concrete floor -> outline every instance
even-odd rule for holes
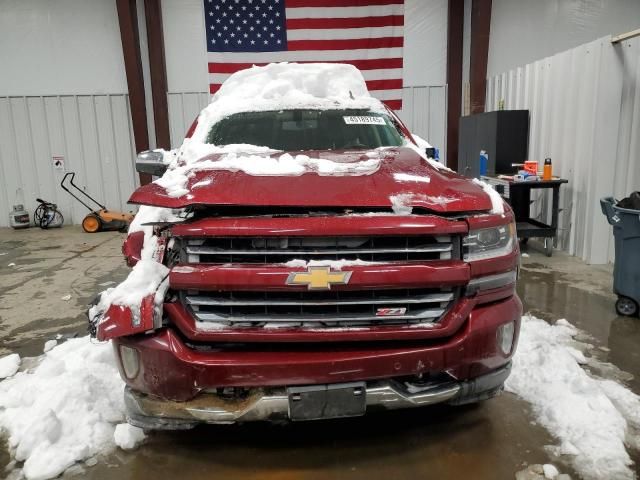
[[[543,446],[554,443],[547,431],[534,424],[527,404],[510,394],[506,394],[478,406],[464,407],[438,407],[373,415],[362,418],[316,423],[278,425],[264,424],[199,428],[190,432],[152,434],[145,445],[133,453],[116,452],[95,466],[76,469],[75,473],[91,479],[200,478],[321,479],[435,478],[442,479],[513,479],[516,473],[531,464],[554,462],[564,473],[575,474],[560,459],[552,458]],[[46,232],[37,228],[24,231],[0,229],[0,356],[13,351],[27,357],[40,354],[45,341],[57,335],[86,335],[85,306],[109,281],[118,282],[128,274],[119,250],[123,235],[115,232],[89,235],[74,226]],[[566,318],[592,336],[593,354],[623,371],[612,368],[611,374],[624,378],[636,393],[640,393],[640,320],[617,317],[613,306],[615,298],[611,293],[611,268],[589,267],[577,259],[558,253],[550,259],[536,252],[532,241],[523,265],[518,289],[528,312],[550,320]],[[0,471],[8,461],[7,453],[0,448]]]

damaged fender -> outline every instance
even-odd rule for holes
[[[161,314],[155,307],[155,294],[151,294],[143,298],[137,316],[128,306],[115,305],[111,305],[97,322],[96,327],[96,338],[100,341],[105,341],[120,337],[141,333],[148,331],[153,330],[161,325]]]

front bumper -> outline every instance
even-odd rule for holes
[[[285,387],[258,388],[253,390],[249,396],[236,400],[223,399],[215,394],[201,394],[192,400],[184,402],[171,402],[136,392],[127,386],[124,395],[128,421],[133,425],[146,429],[190,429],[201,423],[214,424],[229,424],[238,422],[286,420],[290,418],[290,392]],[[460,404],[470,403],[492,397],[500,392],[511,368],[511,362],[502,367],[472,380],[458,382],[452,381],[431,385],[417,391],[409,385],[392,379],[366,382],[366,410],[391,410],[425,406],[439,403]]]
[[[121,337],[114,340],[114,346],[120,361],[121,345],[136,351],[139,362],[135,375],[127,376],[119,361],[121,376],[131,388],[142,393],[174,401],[186,401],[205,391],[221,387],[270,387],[341,383],[446,373],[459,380],[471,379],[501,367],[509,361],[517,342],[522,305],[518,297],[513,295],[507,299],[477,306],[462,320],[462,326],[453,334],[446,337],[407,341],[279,344],[206,344],[204,350],[186,340],[173,328],[165,328],[146,335]],[[512,350],[505,356],[496,343],[498,327],[514,321],[516,327]]]
[[[165,328],[149,334],[116,338],[113,343],[118,357],[125,346],[136,350],[140,365],[132,379],[126,376],[120,357],[119,367],[127,385],[125,397],[130,422],[145,428],[189,428],[198,423],[226,423],[288,418],[287,389],[291,387],[344,384],[350,382],[360,382],[366,386],[366,410],[413,407],[438,403],[462,403],[488,397],[498,392],[509,373],[510,361],[517,344],[522,305],[516,294],[508,298],[473,307],[459,330],[452,335],[443,338],[408,341],[283,344],[209,344],[207,351],[200,350],[171,328]],[[516,323],[511,351],[506,355],[497,345],[497,332],[499,327],[510,322]],[[421,378],[448,379],[417,394],[406,389],[406,382]],[[249,393],[240,400],[229,400],[215,393],[220,387],[239,387]]]

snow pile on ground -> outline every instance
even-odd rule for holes
[[[107,343],[99,344],[91,343],[89,337],[70,340],[53,348],[38,359],[37,365],[0,382],[0,430],[7,432],[12,458],[18,462],[23,462],[22,473],[30,480],[54,478],[76,463],[110,451],[117,445],[114,436],[116,425],[124,421],[123,384],[118,373],[111,345]],[[134,431],[127,434],[138,442],[143,433]]]
[[[0,380],[14,375],[18,370],[20,366],[21,362],[20,356],[17,354],[11,354],[0,358]]]
[[[125,450],[130,450],[134,449],[142,443],[146,437],[143,430],[127,423],[123,423],[116,426],[114,434],[114,440],[117,446]]]
[[[580,366],[598,361],[586,358],[583,351],[588,345],[574,340],[579,331],[565,320],[559,320],[553,325],[527,314],[523,319],[518,349],[513,362],[513,370],[505,386],[507,391],[513,392],[531,404],[536,418],[560,442],[553,450],[558,454],[572,456],[572,466],[586,479],[635,479],[632,469],[632,462],[625,448],[625,443],[637,443],[640,424],[640,398],[617,382],[592,376]]]

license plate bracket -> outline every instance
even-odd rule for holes
[[[351,417],[364,415],[366,410],[366,387],[365,382],[350,382],[352,383],[291,387],[287,389],[289,405],[289,418],[293,421],[302,421]]]

